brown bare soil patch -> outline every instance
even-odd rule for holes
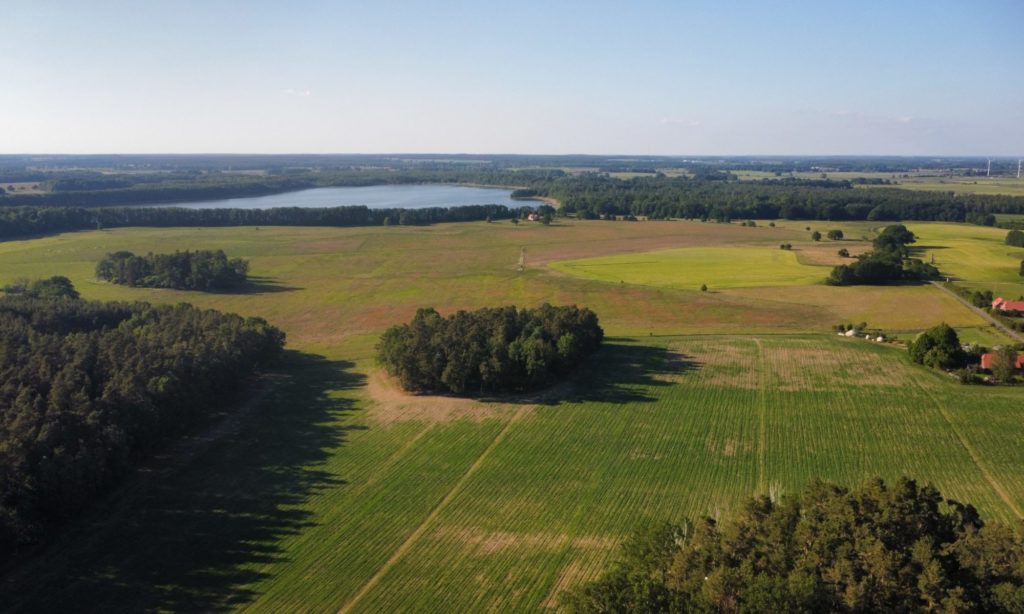
[[[784,391],[815,390],[834,390],[853,386],[895,388],[910,385],[913,381],[910,373],[902,367],[893,367],[891,363],[880,361],[873,352],[861,350],[855,346],[859,343],[872,343],[864,340],[850,339],[850,351],[837,351],[833,348],[818,347],[813,340],[792,342],[783,346],[769,344],[765,351],[771,387]]]
[[[611,536],[595,535],[585,535],[572,538],[563,533],[519,533],[500,531],[489,531],[479,528],[467,527],[462,529],[442,528],[435,533],[438,537],[455,541],[465,546],[475,548],[479,554],[490,555],[512,548],[524,548],[535,550],[556,551],[567,546],[584,550],[611,550],[618,545],[619,539]]]
[[[701,366],[696,373],[700,384],[723,386],[746,389],[757,389],[759,385],[757,366],[758,359],[756,349],[752,344],[742,340],[724,339],[703,339],[670,346],[670,351],[690,357]]]
[[[824,241],[820,243],[800,245],[793,249],[799,263],[807,265],[834,266],[845,264],[849,264],[854,261],[852,257],[870,251],[871,245],[865,242],[849,241]],[[844,258],[838,255],[838,250],[843,248],[847,249],[851,257]]]
[[[751,452],[754,448],[753,444],[730,438],[726,439],[724,442],[720,442],[709,436],[705,441],[705,448],[708,453],[714,455],[720,454],[727,457],[733,457],[739,452]]]
[[[466,398],[431,395],[415,395],[404,391],[381,370],[375,370],[368,376],[366,390],[372,406],[369,412],[369,419],[379,424],[389,424],[413,421],[430,424],[445,423],[466,420],[477,422],[492,419],[509,419],[523,406],[510,403],[489,403]]]

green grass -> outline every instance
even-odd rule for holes
[[[589,279],[672,288],[696,289],[705,283],[711,288],[731,288],[820,284],[828,274],[829,268],[801,265],[793,252],[777,248],[757,247],[716,247],[712,248],[685,248],[637,254],[619,255],[558,262],[552,265],[555,269]]]
[[[874,474],[892,478],[906,474],[936,484],[946,496],[975,503],[986,517],[1010,521],[1024,505],[1024,421],[1020,421],[1019,395],[997,388],[963,388],[949,378],[909,364],[900,350],[863,341],[821,336],[685,336],[612,340],[560,398],[537,405],[522,404],[460,420],[377,420],[373,404],[359,392],[367,364],[347,365],[293,356],[294,375],[237,436],[216,446],[166,483],[146,487],[98,518],[94,531],[23,571],[33,577],[18,603],[32,610],[60,610],[84,602],[96,609],[185,609],[211,603],[256,611],[336,610],[361,595],[353,611],[534,611],[551,602],[555,589],[592,576],[615,555],[615,545],[644,520],[729,514],[746,495],[770,490],[795,493],[814,475],[852,484]]]
[[[642,520],[728,514],[746,495],[771,489],[795,492],[814,475],[851,483],[873,475],[915,477],[935,483],[946,495],[973,503],[989,518],[1013,520],[1024,506],[1024,425],[1017,389],[961,387],[949,377],[909,364],[902,349],[827,334],[835,322],[860,322],[910,333],[943,320],[985,336],[986,324],[935,287],[832,288],[814,283],[721,289],[709,278],[678,288],[573,277],[546,265],[607,255],[634,261],[673,252],[718,254],[722,275],[752,276],[734,259],[759,254],[758,266],[823,272],[776,248],[783,240],[810,246],[803,223],[781,222],[774,228],[680,222],[636,223],[578,222],[559,225],[464,224],[417,228],[122,229],[0,244],[0,283],[21,276],[68,275],[87,298],[187,302],[267,318],[288,332],[290,352],[284,374],[244,425],[167,477],[135,480],[35,559],[4,575],[0,601],[28,611],[95,610],[169,610],[336,611],[349,603],[357,611],[533,611],[554,605],[557,592],[596,574],[616,553],[616,544]],[[397,396],[382,388],[371,355],[382,328],[409,318],[418,306],[432,305],[444,310],[513,303],[530,306],[546,300],[595,308],[612,340],[574,378],[540,402],[511,398],[502,403]],[[117,287],[92,280],[92,266],[107,250],[168,251],[215,247],[250,260],[259,283],[247,294],[211,294]],[[921,225],[929,244],[986,242],[992,238],[967,225]],[[521,246],[528,248],[530,267],[523,275],[514,270]],[[836,227],[869,236],[871,225],[812,224]]]
[[[940,176],[928,173],[840,172],[798,172],[793,175],[801,179],[820,179],[825,178],[836,181],[852,180],[860,178],[871,179],[886,179],[893,183],[889,185],[857,185],[856,187],[864,189],[889,188],[928,191],[1018,196],[1024,194],[1024,179],[1008,176],[992,177],[992,178],[968,176]],[[732,171],[741,180],[754,181],[777,178],[774,173],[762,171]],[[789,172],[783,172],[782,178],[790,176]]]

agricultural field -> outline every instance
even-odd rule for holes
[[[559,592],[596,575],[615,554],[620,541],[643,521],[726,514],[751,493],[796,492],[814,475],[851,484],[868,477],[909,475],[935,484],[948,496],[974,503],[986,517],[1010,521],[1024,516],[1024,424],[1018,389],[961,386],[947,376],[910,364],[900,346],[835,337],[832,324],[863,321],[906,336],[943,321],[984,336],[988,323],[931,285],[836,289],[822,284],[829,265],[800,260],[801,251],[862,245],[873,225],[778,222],[775,228],[689,222],[593,222],[553,224],[467,223],[427,227],[331,228],[120,229],[0,243],[0,284],[18,277],[69,276],[86,299],[181,302],[264,317],[287,332],[289,354],[281,373],[260,385],[247,416],[170,467],[160,457],[62,538],[1,577],[0,609],[54,612],[87,603],[95,611],[169,609],[277,611],[532,611],[557,608]],[[417,307],[433,306],[442,311],[507,304],[530,306],[545,302],[586,305],[598,313],[608,336],[605,346],[567,382],[540,394],[481,400],[406,395],[381,373],[373,359],[373,344],[386,326],[409,320]],[[213,294],[116,286],[94,280],[94,264],[109,251],[163,252],[213,248],[250,260],[255,283],[243,293]],[[944,252],[992,242],[991,229],[949,224],[912,224],[945,271]],[[998,276],[1005,257],[994,247],[956,275]],[[611,262],[619,278],[587,277],[565,266],[592,259]],[[780,285],[754,285],[758,267],[800,272]],[[805,226],[843,229],[850,241],[811,243]],[[692,278],[695,267],[720,267],[707,279]],[[521,248],[527,249],[527,270],[516,271]],[[777,249],[780,242],[793,242],[792,253]]]
[[[829,179],[835,181],[862,179],[883,179],[891,181],[892,185],[875,186],[871,185],[857,186],[866,189],[886,187],[915,190],[946,192],[1019,196],[1024,194],[1024,179],[1018,179],[1014,176],[987,177],[958,175],[944,176],[938,175],[933,172],[912,173],[862,172],[796,172],[791,175],[800,179]],[[777,178],[774,173],[762,171],[731,171],[741,180],[752,181]],[[782,177],[792,176],[787,172],[783,172]]]

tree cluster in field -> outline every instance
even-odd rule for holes
[[[773,500],[765,495],[748,500],[735,517],[721,523],[708,517],[696,523],[654,525],[637,532],[622,548],[621,559],[601,577],[562,597],[563,604],[578,612],[1020,612],[1024,606],[1024,538],[1007,525],[984,522],[973,506],[944,498],[938,490],[904,478],[890,485],[876,478],[853,490],[815,480],[805,488],[801,497]]]
[[[902,224],[886,226],[873,243],[873,251],[856,256],[857,263],[835,266],[826,281],[830,285],[860,285],[881,284],[902,281],[914,281],[936,279],[940,274],[934,266],[919,259],[909,258],[909,251],[906,245],[916,242],[916,237]]]
[[[98,303],[65,298],[49,299],[5,295],[0,304],[0,468],[0,551],[42,537],[52,523],[72,518],[127,473],[139,459],[168,437],[181,433],[224,406],[255,371],[277,359],[282,353],[284,334],[261,319],[198,309],[189,305],[155,306],[143,303]]]
[[[574,306],[553,306],[547,304],[535,309],[518,309],[514,306],[481,309],[473,312],[460,311],[445,318],[433,309],[419,309],[410,324],[393,326],[384,333],[377,347],[379,362],[408,390],[418,392],[447,392],[457,394],[468,394],[534,390],[547,385],[569,372],[600,345],[604,335],[595,313],[587,309]]]
[[[229,260],[222,250],[205,250],[187,251],[170,254],[148,254],[140,257],[128,251],[109,252],[96,266],[96,278],[119,284],[137,287],[170,288],[188,290],[224,290],[240,286],[246,282],[249,265],[248,261],[236,258]]]
[[[923,332],[908,344],[908,349],[911,360],[929,367],[943,369],[954,369],[964,366],[969,360],[968,356],[964,350],[955,329],[946,324],[942,323]]]
[[[126,227],[183,227],[279,226],[348,227],[394,225],[425,225],[448,222],[482,221],[488,219],[506,219],[520,215],[519,210],[500,205],[471,205],[447,208],[437,207],[418,209],[370,209],[364,206],[352,206],[329,208],[221,209],[188,209],[172,207],[76,208],[66,207],[0,207],[0,240],[80,230]]]
[[[31,280],[27,278],[22,278],[3,287],[4,293],[9,296],[21,296],[29,298],[41,298],[45,299],[62,298],[78,299],[79,295],[69,278],[62,276],[54,276],[49,278]]]

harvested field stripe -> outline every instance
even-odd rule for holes
[[[767,424],[767,382],[768,367],[763,346],[760,339],[755,338],[754,341],[757,347],[758,353],[759,383],[759,427],[758,450],[758,473],[757,488],[759,493],[764,493],[766,489],[765,482]]]
[[[381,579],[423,535],[431,524],[458,494],[487,457],[501,442],[506,436],[514,424],[534,408],[529,405],[524,405],[517,412],[506,424],[491,443],[480,455],[424,520],[394,552],[381,567],[344,606],[337,610],[339,614],[347,613],[373,588],[378,584]]]
[[[917,383],[918,387],[925,392],[933,402],[940,413],[949,426],[952,432],[967,452],[976,466],[1000,498],[1014,513],[1019,518],[1024,518],[1024,513],[1016,504],[1002,485],[987,469],[979,454],[966,438],[947,412],[944,404],[927,388]]]

